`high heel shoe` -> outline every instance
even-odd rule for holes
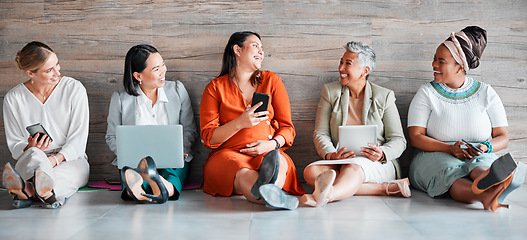
[[[400,193],[402,196],[407,198],[411,196],[411,192],[409,186],[410,184],[408,178],[403,178],[405,179],[399,179],[392,182],[388,182],[386,186],[386,194],[389,195],[394,195]],[[390,184],[395,184],[397,185],[399,190],[392,192],[389,191],[389,188]]]
[[[148,182],[154,194],[142,194],[142,195],[151,199],[155,202],[160,204],[166,202],[169,196],[168,191],[161,179],[157,171],[155,163],[153,159],[149,156],[141,159],[137,167],[137,171],[141,176],[145,180]]]
[[[25,190],[25,183],[21,176],[17,173],[10,163],[6,163],[4,167],[2,179],[3,185],[9,192],[13,197],[13,201],[12,206],[15,208],[23,208],[30,207],[33,201],[29,196]]]
[[[277,186],[273,184],[267,184],[260,186],[259,191],[262,199],[265,203],[267,207],[274,209],[280,209],[293,210],[297,208],[299,203],[298,199],[294,196],[288,195],[285,191],[281,189]]]
[[[500,197],[504,191],[508,188],[512,181],[512,178],[507,178],[507,179],[498,185],[497,186],[497,187],[501,187],[501,189],[491,203],[489,209],[492,211],[496,211],[499,207],[509,208],[509,205],[507,204],[503,204],[503,203],[499,201]]]
[[[316,207],[320,207],[324,206],[328,203],[330,199],[329,198],[332,191],[334,180],[335,182],[336,176],[336,172],[333,170],[329,170],[322,173],[318,176],[317,177],[315,181],[315,189],[313,193],[313,197],[316,202]]]
[[[251,189],[251,195],[255,200],[259,200],[261,198],[259,189],[262,185],[269,184],[273,184],[276,180],[278,175],[279,169],[280,154],[279,150],[275,149],[267,153],[264,157],[260,165],[259,175],[256,181],[253,185]]]
[[[516,171],[512,174],[512,177],[510,185],[499,195],[498,199],[498,203],[502,204],[508,194],[523,185],[525,178],[527,170],[527,165],[523,163],[519,162],[518,161]]]
[[[501,183],[512,177],[512,172],[516,169],[517,165],[511,155],[507,153],[494,161],[488,169],[478,177],[474,181],[472,185],[472,191],[476,194],[480,194],[488,189]]]
[[[53,185],[54,185],[53,181],[50,176],[43,171],[39,170],[35,170],[34,185],[37,198],[41,200],[44,203],[46,203],[48,208],[54,208],[52,209],[58,208],[62,205],[60,203],[56,198],[55,193],[53,189]]]
[[[143,179],[139,173],[138,173],[133,169],[129,167],[125,166],[121,171],[121,177],[127,193],[135,202],[140,203],[145,203],[152,202],[152,199],[148,198],[149,197],[143,196],[146,194],[143,188],[142,189]]]

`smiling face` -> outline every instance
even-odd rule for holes
[[[141,82],[140,88],[144,90],[142,91],[155,89],[163,87],[165,83],[165,76],[167,69],[165,63],[163,59],[159,53],[151,53],[148,58],[146,62],[146,68],[140,73],[134,71],[134,76],[137,80]]]
[[[240,67],[246,68],[250,71],[254,71],[261,68],[262,62],[264,58],[264,53],[262,44],[259,38],[254,35],[250,35],[244,42],[242,47],[235,45],[234,47],[234,51],[236,55],[236,60]]]
[[[46,61],[39,69],[34,72],[27,70],[26,73],[31,79],[35,84],[46,84],[55,85],[59,82],[61,78],[59,61],[55,53],[52,52]]]
[[[450,87],[455,88],[458,84],[460,76],[464,78],[464,73],[461,65],[456,62],[448,48],[442,44],[437,48],[432,65],[434,72],[434,81],[438,83],[445,83]]]
[[[341,84],[349,87],[350,86],[357,83],[362,83],[362,81],[366,81],[366,77],[370,67],[362,68],[359,63],[359,54],[350,51],[346,51],[342,57],[338,68],[340,75],[340,82]]]

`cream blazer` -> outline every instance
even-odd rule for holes
[[[367,81],[365,88],[363,108],[363,121],[364,125],[378,125],[377,140],[386,157],[387,161],[392,161],[399,173],[399,168],[397,160],[406,148],[406,142],[398,110],[395,103],[395,96],[393,91],[382,87]],[[339,81],[323,85],[321,96],[317,109],[315,127],[313,137],[316,149],[320,157],[324,158],[327,153],[336,152],[336,147],[338,143],[338,127],[346,124],[348,115],[350,91],[348,87],[341,85]]]

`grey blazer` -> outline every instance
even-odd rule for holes
[[[400,118],[395,102],[395,96],[393,91],[382,87],[367,81],[365,88],[363,110],[363,121],[364,125],[378,125],[377,140],[386,157],[387,161],[394,161],[402,154],[406,147],[406,143]],[[341,85],[339,81],[330,83],[324,85],[322,91],[316,114],[315,130],[313,136],[315,146],[319,155],[324,158],[327,153],[336,152],[336,148],[338,141],[338,127],[345,124],[347,120],[349,105],[349,87]],[[399,166],[397,160],[394,163],[398,171]]]
[[[179,81],[166,81],[163,88],[168,99],[168,101],[165,105],[169,124],[181,124],[183,128],[184,151],[189,155],[185,158],[187,162],[191,161],[193,157],[191,150],[193,144],[197,138],[197,130],[194,119],[194,116],[189,96],[183,84]],[[116,126],[121,125],[135,125],[136,107],[136,96],[130,95],[123,89],[113,93],[111,99],[107,121],[107,132],[105,137],[107,145],[117,155],[116,142]],[[113,163],[115,165],[115,159]]]

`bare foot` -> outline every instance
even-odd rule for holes
[[[383,183],[383,189],[384,189],[388,190],[384,192],[384,195],[389,196],[397,196],[402,197],[402,195],[399,186],[397,184]]]
[[[160,177],[161,181],[162,181],[166,188],[168,192],[168,196],[171,197],[174,195],[175,191],[175,189],[172,183],[171,183],[161,176]]]

